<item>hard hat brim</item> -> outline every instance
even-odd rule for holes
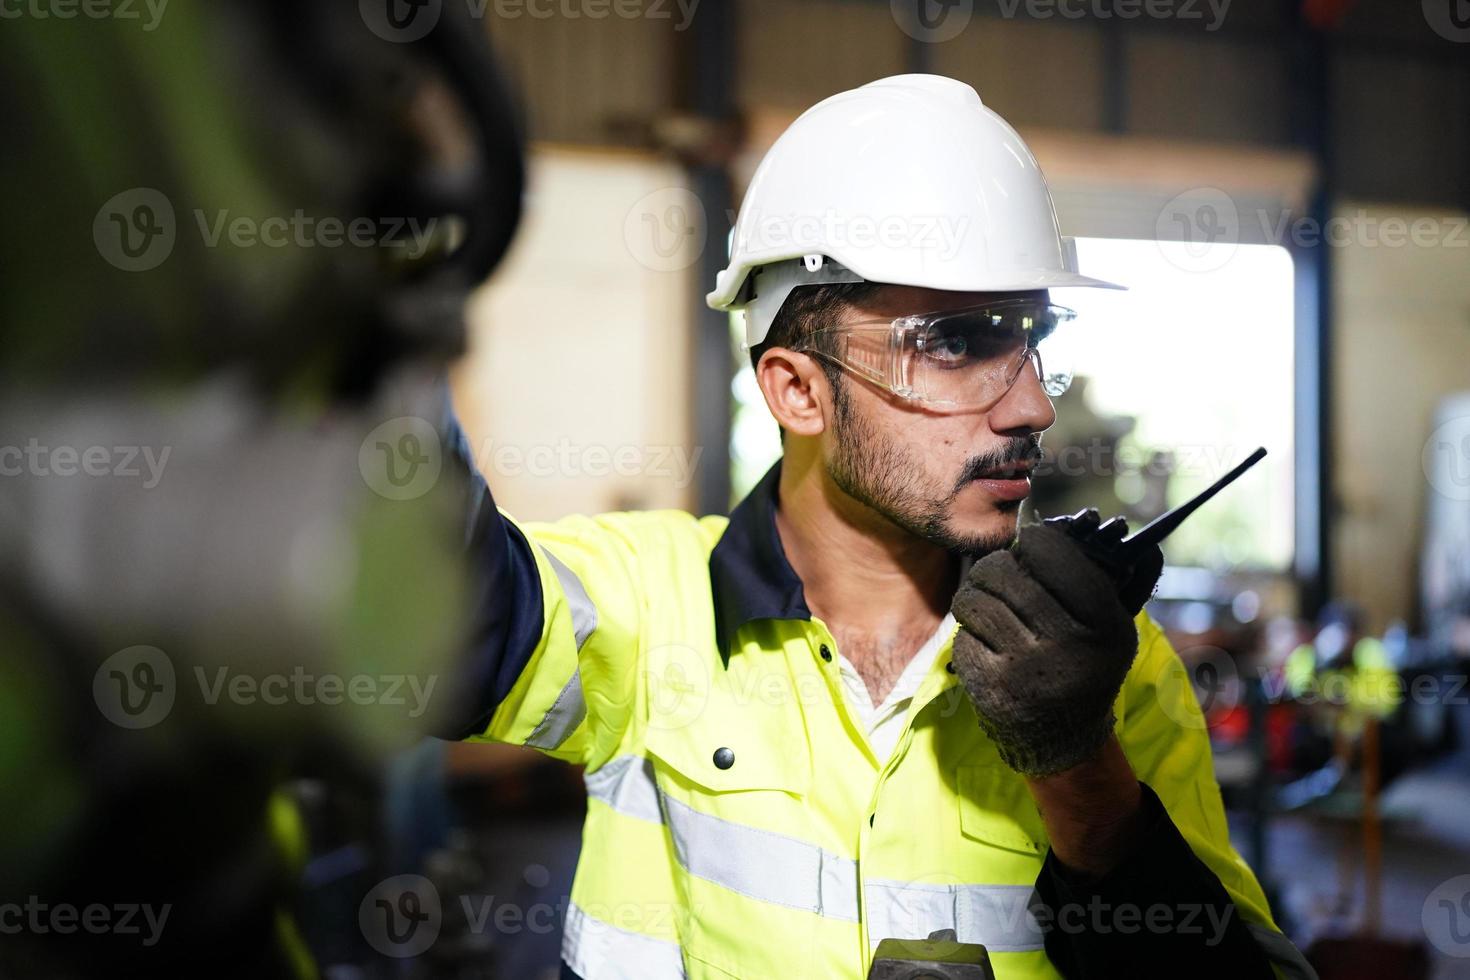
[[[1020,292],[1047,289],[1074,288],[1097,288],[1127,291],[1127,286],[1072,272],[1056,270],[1042,270],[1031,276],[1015,276],[1000,280],[977,280],[972,283],[942,281],[894,283],[894,284],[953,291],[976,292]],[[752,269],[741,270],[745,275],[732,274],[738,270],[727,270],[718,277],[716,288],[705,295],[706,303],[711,309],[726,310],[740,308],[736,299]],[[882,281],[868,278],[855,264],[848,263],[847,267],[868,281]]]

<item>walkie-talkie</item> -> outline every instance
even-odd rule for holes
[[[1126,520],[1120,516],[1101,523],[1096,509],[1085,509],[1073,515],[1046,519],[1043,523],[1061,528],[1081,543],[1085,552],[1117,582],[1126,582],[1143,553],[1161,542],[1198,508],[1268,454],[1261,446],[1242,462],[1190,500],[1158,517],[1133,535],[1125,538],[1128,532]]]

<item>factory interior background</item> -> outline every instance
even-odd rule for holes
[[[1224,495],[1165,544],[1169,567],[1150,611],[1165,624],[1203,703],[1237,846],[1261,876],[1297,944],[1362,932],[1419,941],[1439,978],[1470,976],[1470,950],[1452,940],[1441,884],[1470,870],[1470,705],[1460,684],[1470,652],[1470,247],[1470,32],[1452,33],[1428,3],[1235,3],[1225,16],[1126,19],[1063,3],[1005,17],[999,4],[955,4],[946,23],[924,26],[881,3],[748,1],[700,8],[684,34],[657,20],[523,19],[497,24],[500,48],[518,69],[536,135],[527,221],[506,265],[471,306],[471,350],[454,375],[456,402],[501,504],[520,518],[653,506],[719,512],[738,500],[780,453],[775,429],[726,318],[702,307],[745,181],[776,135],[808,104],[881,75],[926,70],[968,81],[1032,146],[1049,181],[1063,233],[1077,236],[1083,271],[1131,286],[1128,293],[1055,292],[1086,319],[1084,365],[1044,440],[1054,471],[1035,482],[1034,512],[1046,517],[1090,506],[1145,521],[1191,496],[1259,444],[1270,450],[1246,492]],[[1367,708],[1309,676],[1352,650],[1399,678],[1404,696]],[[451,766],[517,769],[555,781],[556,766],[512,750],[450,745]],[[594,446],[601,477],[571,476],[533,454],[538,445],[579,457]],[[580,818],[569,804],[563,850],[546,843],[548,875],[568,874]],[[1363,771],[1365,719],[1376,727],[1376,774]],[[553,380],[538,369],[554,353],[561,367]],[[591,65],[606,82],[591,90],[582,83]],[[668,353],[652,363],[638,353],[646,345]],[[610,462],[626,446],[627,472]]]
[[[1470,300],[1470,16],[1456,0],[1244,0],[1192,3],[815,0],[531,0],[483,5],[478,18],[507,70],[529,137],[523,220],[504,261],[466,307],[466,352],[449,368],[449,387],[473,457],[502,508],[524,522],[635,508],[727,513],[778,457],[781,447],[731,318],[703,302],[725,260],[733,215],[759,158],[797,114],[826,96],[887,75],[929,71],[966,81],[1028,141],[1049,181],[1063,235],[1076,236],[1082,271],[1130,286],[1129,292],[1055,293],[1082,318],[1077,382],[1061,398],[1027,514],[1041,519],[1093,506],[1138,525],[1197,493],[1259,444],[1270,455],[1165,543],[1167,569],[1148,611],[1165,627],[1203,709],[1235,846],[1258,873],[1279,923],[1326,979],[1366,976],[1362,949],[1382,947],[1427,978],[1470,978]],[[586,801],[579,771],[525,748],[427,740],[382,749],[364,779],[381,821],[319,776],[294,772],[283,787],[303,831],[294,913],[319,975],[554,978]],[[447,909],[434,950],[389,974],[358,924],[358,898],[385,871],[429,877]],[[11,803],[28,811],[42,797],[11,787]]]
[[[811,102],[892,72],[933,71],[968,82],[1029,141],[1051,185],[1063,234],[1077,235],[1083,271],[1130,286],[1127,294],[1055,295],[1086,318],[1082,378],[1058,403],[1058,423],[1043,439],[1056,473],[1035,479],[1039,517],[1088,506],[1146,521],[1195,493],[1259,444],[1270,451],[1247,491],[1220,498],[1165,544],[1170,567],[1150,610],[1166,625],[1203,699],[1238,847],[1261,875],[1297,943],[1360,930],[1424,940],[1435,887],[1470,868],[1470,691],[1452,692],[1470,653],[1470,432],[1470,46],[1443,38],[1414,3],[1235,3],[1217,27],[1201,6],[1201,20],[1001,15],[999,4],[973,3],[973,17],[928,32],[881,3],[751,0],[699,9],[684,35],[669,21],[522,18],[494,26],[529,103],[535,144],[527,221],[505,267],[472,304],[470,352],[453,377],[457,405],[501,505],[526,520],[650,506],[721,512],[748,490],[780,452],[776,431],[728,321],[702,307],[745,181],[770,143]],[[1362,753],[1336,736],[1353,708],[1325,704],[1285,676],[1294,650],[1322,643],[1375,645],[1406,687],[1440,694],[1404,700],[1379,720],[1378,858],[1365,860]],[[551,767],[517,750],[457,744],[446,749],[453,767]],[[546,843],[548,877],[569,876],[580,818],[572,806],[563,823],[566,852]],[[1470,958],[1427,942],[1436,977],[1470,977]],[[591,459],[604,477],[566,476],[536,446]],[[565,372],[552,383],[533,368],[553,355]],[[738,139],[722,128],[729,117],[744,122]],[[589,91],[584,70],[605,80]]]

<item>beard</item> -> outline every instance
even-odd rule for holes
[[[1014,437],[995,450],[969,459],[954,484],[948,487],[926,480],[920,457],[909,442],[888,439],[854,410],[843,384],[834,390],[834,421],[835,453],[827,468],[830,478],[842,491],[910,533],[957,555],[973,558],[1008,547],[1015,538],[1015,529],[981,534],[966,534],[953,527],[952,508],[961,491],[984,473],[1003,465],[1040,458],[1040,432],[1028,437]],[[1018,513],[1021,501],[1000,505],[1000,513]]]

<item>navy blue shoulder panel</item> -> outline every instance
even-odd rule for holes
[[[536,649],[544,623],[544,600],[532,545],[520,530],[500,515],[487,485],[474,466],[467,440],[456,418],[450,417],[446,435],[451,463],[467,470],[471,488],[466,550],[471,564],[471,626],[469,648],[458,669],[452,686],[453,708],[439,723],[436,736],[458,740],[484,732],[497,706],[506,698]]]

